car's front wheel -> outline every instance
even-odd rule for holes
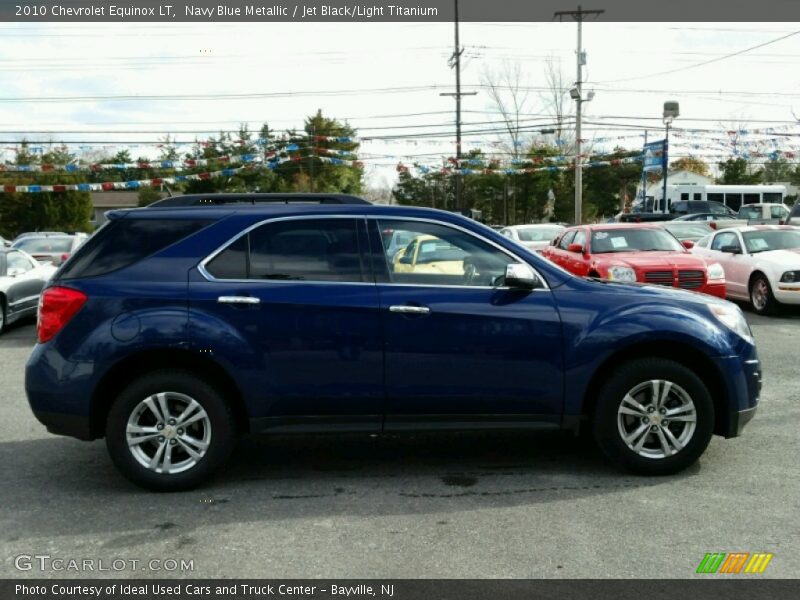
[[[143,487],[158,491],[179,491],[193,488],[205,482],[229,457],[234,446],[236,433],[234,420],[229,406],[217,390],[206,382],[192,374],[184,371],[163,370],[146,374],[130,383],[122,392],[111,407],[106,424],[106,444],[113,462],[125,477]]]
[[[774,313],[778,304],[773,294],[768,280],[764,275],[758,274],[753,279],[750,285],[750,296],[751,304],[755,312],[760,315],[768,315]]]
[[[694,463],[706,449],[713,431],[714,407],[709,391],[697,374],[682,364],[667,359],[639,359],[623,365],[614,372],[600,391],[594,416],[594,431],[597,442],[608,457],[618,465],[638,473],[650,475],[662,475],[676,473]]]

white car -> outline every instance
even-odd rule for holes
[[[770,314],[781,304],[800,304],[800,228],[788,226],[766,225],[757,225],[722,230],[699,240],[691,251],[709,260],[718,261],[724,268],[727,285],[727,296],[733,299],[748,300],[757,314]]]
[[[555,224],[531,224],[525,225],[508,226],[502,229],[498,232],[533,251],[540,252],[546,248],[565,228],[564,226]]]
[[[0,334],[8,323],[9,324],[19,319],[36,314],[40,294],[45,285],[57,269],[51,265],[45,265],[40,263],[23,251],[17,249],[0,247]]]

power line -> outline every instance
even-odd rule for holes
[[[797,30],[769,41],[735,52],[684,67],[634,77],[612,80],[601,81],[596,83],[611,83],[638,80],[676,73],[685,71],[697,68],[732,58],[766,46],[771,45],[796,35],[800,34],[800,30]]]

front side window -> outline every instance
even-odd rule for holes
[[[576,233],[575,231],[567,231],[562,237],[559,243],[559,248],[566,251],[569,245],[575,237]]]
[[[772,219],[785,219],[789,212],[781,206],[770,206],[771,216]]]
[[[355,219],[309,219],[278,221],[265,224],[242,236],[206,264],[206,269],[215,279],[250,279],[257,280],[358,282],[365,281],[358,237],[358,225]]]
[[[378,227],[382,230],[390,226],[395,226],[414,233],[414,238],[404,251],[394,256],[385,255],[390,283],[403,284],[436,285],[493,286],[501,284],[508,264],[517,262],[503,251],[467,232],[434,223],[409,221],[394,224],[390,221],[378,221]]]
[[[7,268],[10,272],[12,269],[18,272],[26,272],[34,268],[34,266],[29,259],[19,252],[12,252],[7,255]]]
[[[711,248],[712,250],[721,251],[722,248],[731,246],[740,247],[738,239],[734,232],[724,232],[717,235],[712,243]]]

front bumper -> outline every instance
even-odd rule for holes
[[[46,427],[47,431],[53,434],[73,437],[81,440],[88,441],[95,439],[91,432],[90,420],[88,416],[64,414],[33,410],[35,417]]]
[[[781,283],[779,282],[773,286],[773,295],[777,301],[783,304],[800,304],[800,283]]]
[[[735,437],[741,434],[744,427],[754,416],[759,402],[762,385],[762,375],[760,362],[753,346],[752,352],[745,357],[739,356],[716,359],[725,383],[724,392],[727,402],[725,411],[717,417],[715,432],[727,438]]]
[[[722,282],[709,282],[702,288],[699,291],[706,294],[717,297],[722,299],[726,298],[727,287],[726,283]]]

